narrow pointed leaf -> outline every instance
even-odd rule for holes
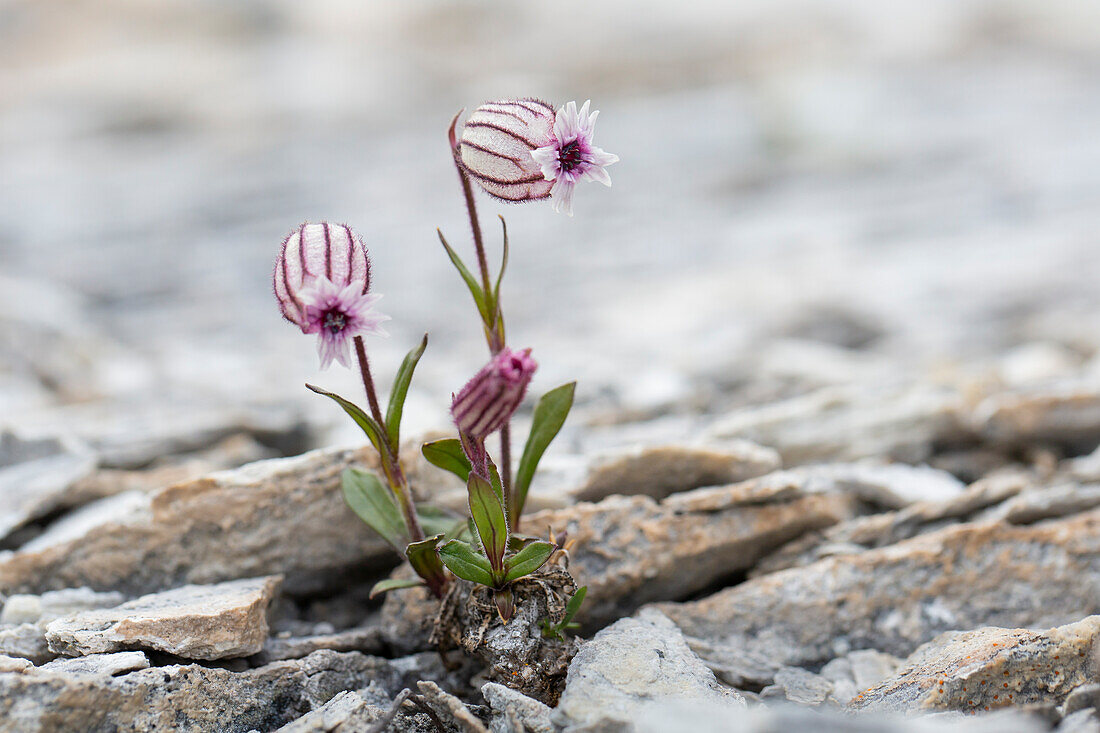
[[[415,368],[426,348],[429,336],[425,334],[419,346],[410,351],[406,356],[398,370],[392,388],[385,418],[387,435],[390,445],[396,450],[400,444],[400,426],[404,405]]]
[[[350,401],[336,394],[306,383],[307,388],[316,393],[330,398],[340,405],[347,414],[357,423],[380,454],[387,452],[386,436],[382,428],[375,420],[359,407]]]
[[[500,292],[502,279],[508,263],[509,255],[509,244],[507,226],[503,216],[499,216],[502,226],[503,245],[502,260],[495,284],[493,288],[491,306],[494,319],[494,327],[500,332],[501,338],[501,343],[503,343],[503,317],[500,298]]]
[[[443,534],[438,534],[424,540],[406,545],[405,554],[411,565],[418,575],[426,580],[433,579],[443,579],[443,567],[436,549],[438,545],[443,538]]]
[[[493,569],[499,574],[503,574],[503,558],[507,547],[508,537],[508,526],[501,496],[493,486],[483,478],[472,472],[467,483],[471,515],[487,557]]]
[[[576,382],[570,382],[545,393],[539,400],[534,410],[531,430],[520,460],[513,487],[515,498],[515,507],[513,521],[522,512],[530,485],[542,455],[561,429],[572,406]]]
[[[487,559],[482,555],[478,553],[468,544],[459,540],[451,540],[439,548],[439,556],[446,567],[458,577],[473,582],[490,587],[494,586],[492,569]]]
[[[465,526],[465,518],[460,518],[434,506],[426,505],[417,505],[417,513],[422,528],[428,536],[439,534],[446,535],[445,539],[454,538]]]
[[[587,586],[581,586],[567,603],[565,609],[565,614],[559,626],[564,629],[572,626],[571,622],[583,603],[585,597],[587,592]]]
[[[372,473],[356,468],[347,468],[341,476],[341,487],[346,503],[360,518],[398,550],[401,553],[407,543],[407,532],[402,515],[389,489]]]
[[[449,246],[441,232],[437,229],[437,234],[449,257],[470,291],[484,323],[488,325],[491,321],[491,311],[489,305],[490,294],[486,294],[481,286],[462,261],[456,252]]]
[[[533,573],[545,564],[554,553],[555,548],[551,543],[544,541],[536,541],[528,544],[514,555],[506,560],[506,571],[504,582],[508,583]]]
[[[420,586],[424,584],[420,579],[385,579],[375,584],[370,591],[369,598],[372,599],[379,595],[388,591]]]
[[[451,438],[428,442],[422,445],[421,452],[428,461],[438,467],[451,472],[457,476],[465,483],[468,479],[472,467],[458,439]]]

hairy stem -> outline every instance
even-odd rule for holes
[[[384,450],[380,452],[380,459],[383,471],[402,511],[411,542],[422,541],[425,537],[417,515],[407,480],[400,466],[398,456],[398,446],[390,444],[385,427],[385,421],[381,411],[362,336],[355,336],[354,341],[362,379],[373,418],[383,430],[382,437]]]

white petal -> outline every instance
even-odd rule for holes
[[[575,187],[575,183],[564,178],[559,178],[555,183],[551,191],[551,202],[555,211],[559,213],[563,213],[573,217],[572,204]]]
[[[610,176],[605,169],[599,166],[588,166],[583,176],[586,180],[595,181],[603,184],[609,187],[612,185]]]
[[[619,156],[606,152],[602,149],[593,147],[590,152],[589,157],[592,163],[601,167],[610,165],[619,161]]]

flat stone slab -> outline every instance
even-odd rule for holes
[[[1100,647],[1100,616],[1091,616],[1079,622],[1044,631],[1021,629],[987,628],[964,632],[949,632],[921,647],[910,657],[896,675],[857,695],[848,706],[854,710],[909,714],[914,713],[947,710],[984,712],[1001,708],[1033,704],[1059,705],[1075,688],[1097,680],[1100,664],[1096,654]]]
[[[378,461],[371,448],[319,450],[292,458],[262,461],[151,492],[128,492],[90,504],[49,527],[45,533],[12,554],[0,555],[0,593],[33,593],[80,586],[139,595],[191,583],[205,584],[245,577],[279,574],[287,576],[286,588],[314,592],[340,585],[349,566],[378,563],[380,571],[398,560],[391,549],[346,506],[339,487],[340,475],[348,465],[371,467]]]
[[[823,559],[810,565],[757,577],[698,601],[656,605],[682,628],[693,648],[729,684],[773,682],[775,671],[784,666],[814,667],[856,649],[876,649],[902,658],[945,631],[986,626],[1029,627],[1065,624],[1100,611],[1100,510],[1025,527],[990,522],[965,524],[926,534],[897,544],[856,554]]]
[[[267,610],[282,581],[279,576],[240,580],[206,586],[192,585],[142,597],[113,608],[85,611],[74,616],[55,620],[47,627],[46,638],[52,651],[71,656],[86,655],[137,649],[159,650],[189,659],[209,660],[247,656],[261,651],[268,634]]]

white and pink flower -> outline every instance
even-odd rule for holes
[[[369,293],[370,279],[370,264],[360,237],[347,225],[319,224],[303,224],[286,238],[276,264],[273,279],[274,289],[284,317],[299,327],[303,333],[317,335],[321,369],[327,368],[334,359],[346,367],[351,367],[351,344],[356,336],[386,335],[380,324],[390,318],[374,311],[372,306],[383,296]]]
[[[605,168],[619,160],[618,156],[608,153],[592,144],[598,111],[589,113],[590,101],[586,101],[578,112],[576,102],[571,101],[557,111],[553,129],[553,138],[548,144],[531,151],[532,158],[539,164],[545,180],[554,182],[550,192],[554,210],[572,216],[572,203],[575,185],[580,180],[592,180],[611,187],[611,179]]]

